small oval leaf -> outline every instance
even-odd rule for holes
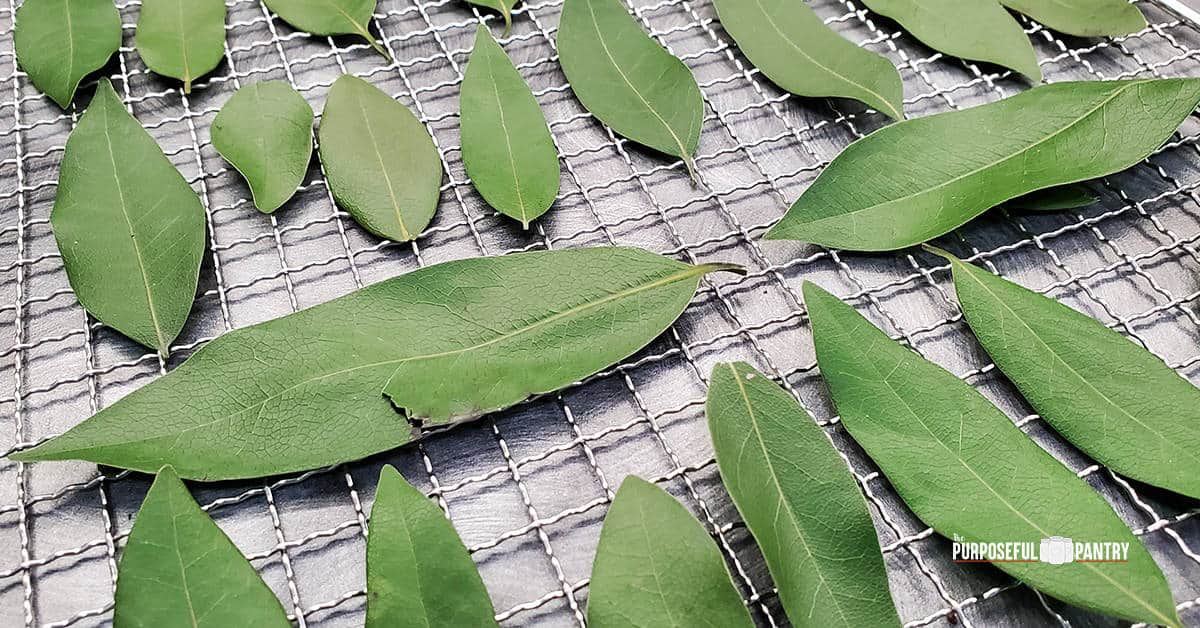
[[[368,28],[378,0],[263,0],[267,7],[285,21],[297,29],[311,34],[323,36],[342,35],[357,35],[363,38],[371,47],[390,61],[391,57],[385,48],[379,44]]]
[[[553,204],[559,190],[560,169],[555,145],[538,103],[518,71],[484,25],[480,24],[461,88],[461,127],[462,151],[465,169],[473,184],[488,203],[498,211],[519,221],[526,230],[530,221],[543,214]]]
[[[325,169],[330,188],[337,202],[363,227],[377,236],[400,242],[415,239],[429,224],[437,208],[443,171],[440,157],[427,129],[406,107],[366,81],[350,75],[343,75],[334,84],[329,92],[319,129],[319,155]]]
[[[185,93],[190,93],[193,81],[215,69],[224,57],[226,7],[223,0],[142,0],[135,38],[137,51],[149,69],[157,74],[183,80]]]
[[[1021,431],[1010,419],[970,385],[894,341],[842,301],[808,282],[802,288],[811,319],[818,364],[844,426],[877,464],[913,512],[940,534],[969,543],[1022,543],[1031,548],[1032,561],[992,563],[1021,581],[1062,601],[1124,619],[1180,626],[1167,581],[1146,549],[1099,494]],[[1039,562],[1033,554],[1044,539],[1057,536],[1083,543],[1115,543],[1126,548],[1127,562]]]
[[[34,85],[49,96],[62,108],[68,107],[82,78],[103,67],[121,45],[122,31],[120,16],[112,0],[26,0],[17,8],[15,31],[13,35],[17,60]]]
[[[219,154],[243,175],[251,189],[255,206],[264,213],[271,213],[292,197],[305,178],[312,153],[312,139],[313,111],[304,98],[287,82],[275,80],[249,84],[241,88],[227,101],[213,121],[211,129],[212,144]]]
[[[1052,29],[1066,34],[1083,37],[1122,36],[1137,32],[1147,27],[1147,22],[1136,5],[1126,0],[1056,0],[1049,2],[1042,0],[1001,0],[1001,4],[1013,10],[1026,15]]]

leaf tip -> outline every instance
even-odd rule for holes
[[[506,38],[510,35],[511,31],[512,23],[511,11],[506,8],[501,11],[505,25],[502,37]]]
[[[956,263],[961,263],[961,260],[952,254],[945,250],[927,243],[923,243],[921,246],[925,251],[943,258],[952,264]]]
[[[683,162],[688,173],[694,186],[700,184],[699,175],[693,158],[689,155],[684,154],[682,157]]]
[[[716,262],[718,263],[710,263],[696,266],[702,274],[707,274],[715,272],[731,272],[743,276],[747,274],[747,270],[740,265],[732,263]]]

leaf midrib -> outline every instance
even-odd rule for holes
[[[500,124],[505,143],[506,152],[514,184],[513,188],[517,197],[523,227],[528,227],[529,218],[520,178],[519,178],[505,113],[493,67],[493,55],[495,51],[486,43],[484,47],[487,51],[486,64],[489,80],[492,86],[492,93],[495,99]],[[493,40],[492,45],[498,47]]]
[[[371,146],[379,164],[381,174],[384,180],[402,237],[406,241],[412,239],[413,235],[406,226],[403,218],[402,209],[396,195],[393,182],[380,149],[377,138],[371,123],[371,118],[361,94],[357,89],[353,96],[354,101],[361,112],[365,129],[370,139]],[[403,106],[396,102],[396,106]]]

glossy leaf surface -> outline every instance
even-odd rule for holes
[[[103,67],[121,44],[122,32],[120,16],[112,0],[26,0],[17,9],[13,39],[18,62],[34,85],[49,96],[62,108],[69,107],[81,79]]]
[[[378,0],[263,0],[269,9],[279,15],[279,17],[301,31],[323,36],[338,35],[357,35],[363,38],[371,47],[390,60],[390,56],[369,31],[368,26],[372,18]]]
[[[184,93],[190,92],[193,81],[217,68],[224,56],[226,6],[223,0],[142,0],[135,38],[138,54],[153,72],[183,81]]]
[[[1013,199],[1006,204],[1016,210],[1052,212],[1085,207],[1099,201],[1098,197],[1086,187],[1082,185],[1066,185],[1041,190]]]
[[[1119,36],[1130,34],[1146,28],[1147,24],[1137,5],[1125,0],[1001,0],[1002,4],[1013,10],[1024,14],[1059,32],[1082,37]]]

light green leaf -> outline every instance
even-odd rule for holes
[[[439,154],[426,128],[407,108],[365,80],[344,74],[333,85],[328,95],[319,130],[319,155],[324,166],[330,188],[336,200],[360,225],[377,236],[400,242],[413,240],[427,227],[437,209],[443,172]]]
[[[511,19],[512,10],[518,0],[466,0],[471,4],[495,10],[501,13],[505,26],[503,36],[506,37],[510,34],[512,22]]]
[[[127,111],[107,79],[100,80],[94,98],[67,141],[59,175],[57,197],[51,215],[51,224],[71,286],[83,307],[103,323],[164,356],[184,325],[195,297],[206,236],[204,210],[198,197],[151,137]]]
[[[113,624],[115,628],[223,628],[238,626],[289,628],[291,624],[279,600],[233,543],[197,504],[171,467],[167,466],[160,470],[144,500],[122,554],[116,588]]]
[[[1147,23],[1137,6],[1127,0],[1055,0],[1051,2],[1044,0],[1001,0],[1002,4],[1013,10],[1026,15],[1054,30],[1071,35],[1086,37],[1119,36],[1130,34],[1146,28]]]
[[[354,460],[399,446],[411,439],[411,427],[382,394],[386,382],[396,402],[422,409],[476,409],[482,411],[518,402],[530,394],[553,390],[584,378],[636,352],[665,330],[690,302],[702,274],[730,266],[691,266],[639,249],[605,247],[458,260],[421,269],[288,316],[224,334],[203,347],[174,371],[125,397],[59,437],[11,457],[23,460],[82,459],[118,467],[152,471],[169,462],[184,477],[205,480],[248,478],[299,471]]]
[[[713,370],[705,409],[722,480],[762,552],[792,626],[820,628],[842,626],[847,628],[901,626],[890,596],[886,571],[873,524],[859,487],[823,431],[786,391],[746,363],[718,364]]]
[[[784,89],[800,96],[817,97],[831,96],[856,99],[895,119],[903,119],[903,87],[899,72],[886,58],[859,47],[837,34],[804,2],[788,0],[713,0],[722,26],[731,35],[747,58],[770,79]]]
[[[255,206],[264,213],[271,213],[291,198],[303,181],[312,155],[312,139],[313,111],[304,98],[286,82],[275,80],[249,84],[237,91],[224,105],[212,123],[211,136],[214,148],[245,177],[251,189]]]
[[[1036,553],[1042,540],[1056,535],[1080,542],[1128,543],[1127,562],[1070,562],[1059,565],[1042,562],[996,562],[992,564],[1042,592],[1072,604],[1128,620],[1180,626],[1166,580],[1148,552],[1102,497],[1032,440],[973,387],[892,340],[845,303],[808,282],[802,288],[811,319],[818,364],[844,426],[871,457],[915,514],[940,534],[972,543],[1031,543]]]
[[[1019,72],[1035,82],[1041,82],[1042,76],[1034,48],[1018,22],[995,0],[862,0],[868,8],[897,22],[923,43],[936,50],[960,58],[997,64]]]
[[[1004,201],[1045,188],[1106,176],[1138,163],[1161,145],[1200,102],[1200,79],[1149,79],[1145,80],[1067,82],[1038,87],[1000,101],[960,111],[947,112],[888,126],[850,145],[832,161],[765,237],[769,239],[794,239],[837,248],[868,251],[893,250],[917,244],[945,234]]]
[[[299,30],[321,36],[344,35],[357,35],[363,38],[371,47],[390,61],[391,57],[385,48],[379,44],[369,30],[368,26],[372,18],[378,0],[263,0],[267,7],[281,18]]]
[[[157,74],[183,80],[185,93],[190,93],[193,81],[216,68],[224,57],[225,27],[226,10],[224,0],[142,0],[135,38],[138,52],[148,68]]]
[[[560,169],[555,144],[537,101],[517,70],[485,26],[480,24],[461,88],[461,130],[463,159],[466,171],[476,189],[495,210],[520,221],[527,230],[530,221],[543,214],[553,204],[559,190]]]
[[[603,123],[627,138],[661,152],[681,158],[695,179],[693,157],[697,148],[703,120],[703,104],[701,94],[694,78],[685,64],[670,54],[645,33],[619,0],[564,0],[557,39],[561,66],[574,92],[585,108]]]
[[[593,566],[587,610],[588,625],[594,628],[627,628],[632,625],[701,628],[752,628],[754,624],[740,596],[731,581],[729,572],[717,547],[703,526],[680,504],[662,489],[635,476],[629,476],[623,482],[605,518]]]
[[[386,465],[381,470],[372,509],[367,549],[367,607],[366,628],[495,627],[494,610],[486,588],[467,549],[441,510],[422,493],[407,483],[393,467]]]
[[[17,8],[15,30],[13,36],[17,60],[34,85],[49,96],[62,108],[68,107],[82,78],[103,67],[121,44],[122,32],[120,16],[112,0],[26,0]]]
[[[1083,185],[1065,185],[1044,189],[1021,196],[1008,202],[1007,206],[1018,210],[1042,212],[1048,212],[1079,208],[1094,204],[1099,198]]]

